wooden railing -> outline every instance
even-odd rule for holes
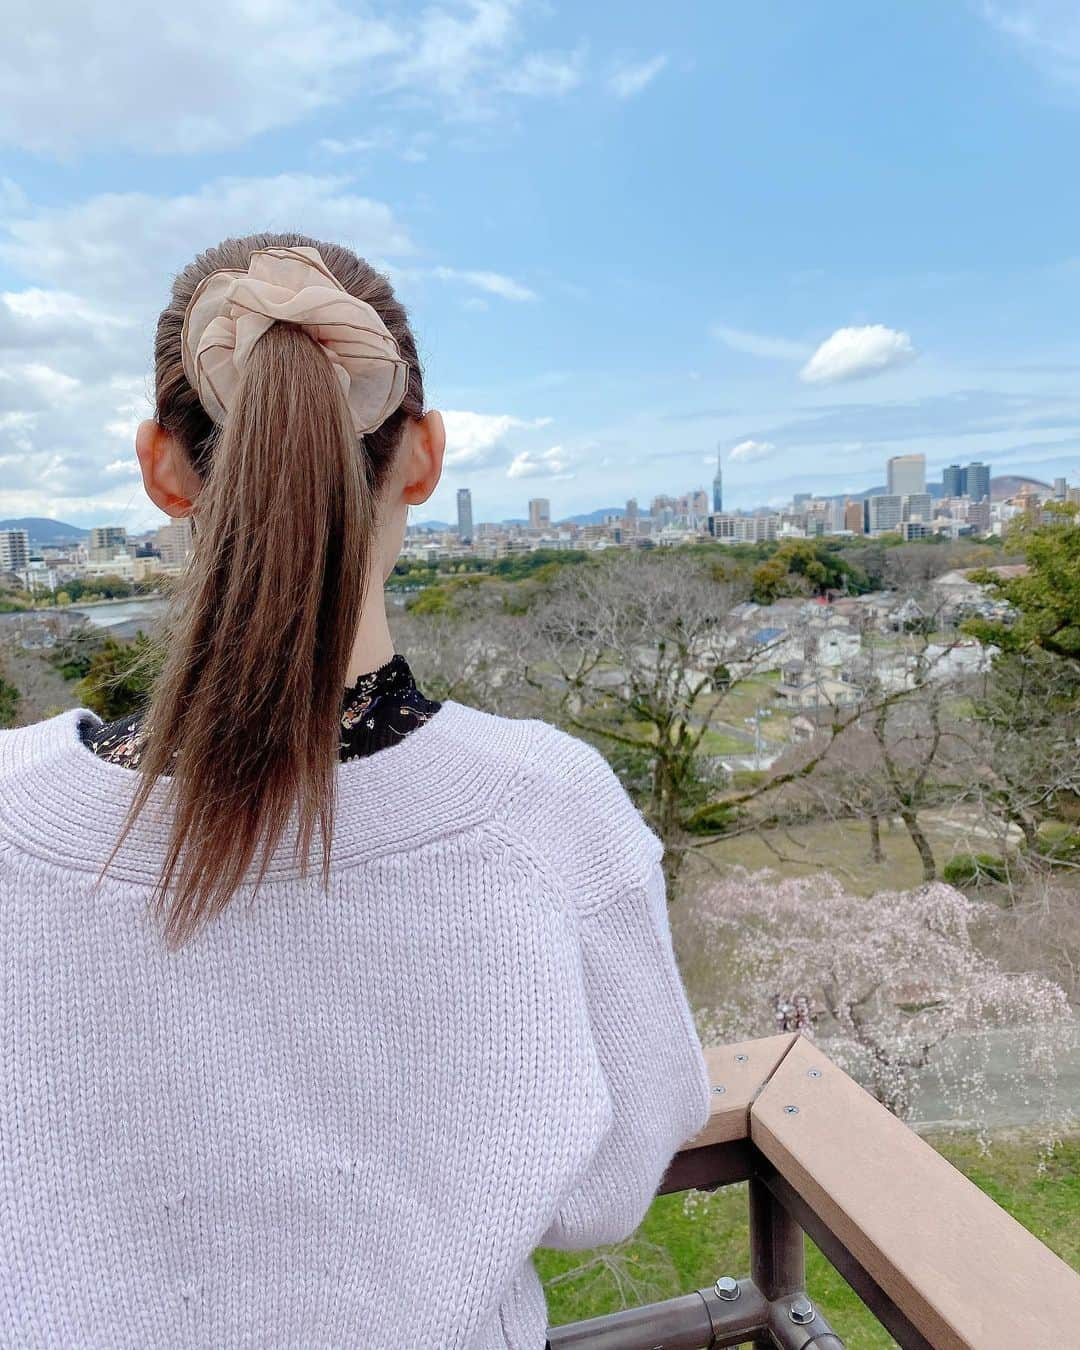
[[[784,1035],[707,1050],[715,1103],[708,1124],[672,1161],[659,1193],[749,1181],[750,1279],[721,1275],[715,1286],[658,1304],[549,1329],[551,1350],[705,1350],[748,1343],[805,1350],[838,1350],[843,1345],[805,1289],[804,1233],[810,1237],[904,1350],[1069,1350],[1080,1345],[1080,1276],[830,1061],[813,1043],[800,1036]]]

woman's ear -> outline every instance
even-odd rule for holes
[[[145,489],[150,498],[163,512],[172,517],[181,517],[190,514],[198,487],[190,466],[171,435],[152,420],[143,420],[137,430],[135,443]]]
[[[446,443],[445,423],[439,410],[431,410],[422,417],[409,423],[406,477],[402,493],[404,500],[410,505],[416,505],[428,500],[434,491],[441,476]]]

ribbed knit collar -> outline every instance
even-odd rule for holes
[[[489,816],[526,752],[532,725],[529,721],[498,718],[447,699],[435,717],[380,753],[337,763],[336,819],[331,849],[332,869],[457,832]],[[0,737],[0,844],[8,838],[22,851],[63,866],[98,873],[112,848],[137,785],[133,769],[101,759],[80,739],[80,720],[102,721],[91,709],[76,708]],[[165,805],[171,778],[162,776],[106,876],[153,885],[161,873],[168,828],[157,812]],[[292,858],[294,831],[287,829],[266,871],[266,881],[296,878],[301,872]],[[317,876],[322,846],[316,829],[311,856],[311,872]]]

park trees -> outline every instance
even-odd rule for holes
[[[829,590],[866,589],[867,578],[837,550],[819,540],[793,539],[782,542],[771,555],[754,569],[751,579],[752,597],[758,603],[767,605],[784,596],[823,595]]]
[[[1036,648],[1080,665],[1080,509],[1071,503],[1047,503],[1042,513],[1013,527],[1008,538],[1022,548],[1027,564],[1027,572],[1006,577],[992,571],[974,572],[972,579],[981,582],[1011,607],[1011,617],[1001,620],[971,619],[966,626],[969,632],[1005,652],[1027,651]]]
[[[989,821],[998,821],[1003,852],[1008,843],[1008,832],[1015,829],[1022,837],[1027,866],[1037,865],[1043,849],[1039,826],[1066,810],[1072,815],[1080,805],[1080,665],[1034,646],[1025,651],[1002,652],[989,671],[971,690],[970,704],[973,717],[968,729],[977,765],[971,779],[973,792]]]
[[[155,641],[140,630],[131,641],[122,641],[108,635],[90,658],[87,672],[76,687],[76,693],[83,705],[98,713],[107,722],[141,710],[146,703],[160,659],[160,650]]]
[[[389,611],[396,645],[406,653],[420,687],[432,699],[464,702],[501,715],[526,716],[536,712],[536,697],[521,678],[518,655],[522,624],[514,597],[514,587],[483,577],[465,577],[427,588],[416,601],[402,610]]]
[[[1038,1078],[1052,1096],[1054,1059],[1073,1030],[1073,1018],[1063,989],[1040,973],[1015,973],[979,947],[975,928],[993,918],[987,907],[939,881],[905,892],[881,892],[869,898],[851,894],[829,873],[787,880],[767,872],[736,872],[703,886],[693,899],[689,936],[710,955],[711,968],[726,975],[713,984],[724,993],[707,1001],[701,1013],[704,1035],[721,1042],[768,1034],[777,1026],[777,1007],[808,1001],[815,1036],[839,1064],[898,1116],[910,1115],[917,1086],[925,1074],[931,1074],[960,1119],[986,1120],[989,1056],[1005,1054],[1005,1077]],[[984,1033],[994,1028],[1018,1035],[1015,1047],[990,1039]],[[1020,1039],[1028,1060],[1020,1064]]]
[[[687,853],[692,845],[685,814],[698,793],[698,757],[708,732],[722,716],[723,702],[733,683],[732,667],[748,656],[728,630],[729,613],[747,594],[742,575],[703,567],[700,562],[667,551],[657,554],[634,552],[561,571],[548,590],[530,609],[526,677],[564,726],[646,767],[645,811],[663,841],[669,892],[673,894]]]

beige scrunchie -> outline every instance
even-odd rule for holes
[[[409,369],[397,343],[373,307],[345,290],[313,246],[272,247],[251,253],[247,271],[219,270],[200,281],[186,310],[181,337],[183,368],[207,413],[217,425],[225,421],[242,370],[254,346],[275,321],[299,325],[319,342],[334,367],[350,409],[358,436],[375,429],[400,406],[406,391]]]

